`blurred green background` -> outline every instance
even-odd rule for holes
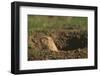
[[[53,30],[65,29],[69,29],[73,28],[76,29],[74,28],[78,29],[87,30],[88,17],[76,17],[72,16],[74,17],[68,16],[49,16],[35,15],[28,15],[28,33],[31,34],[33,34],[31,33],[37,30],[41,31],[45,30],[44,31],[48,30],[52,30],[55,29]]]

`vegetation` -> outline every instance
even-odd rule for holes
[[[45,31],[54,30],[52,29],[56,30],[61,29],[73,28],[76,29],[74,28],[80,29],[87,30],[87,20],[88,22],[87,17],[78,17],[64,16],[65,17],[61,16],[41,16],[37,15],[39,16],[29,15],[28,18],[28,33],[31,34],[33,34],[31,33],[38,30],[39,31]]]

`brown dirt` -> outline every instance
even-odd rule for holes
[[[63,30],[55,31],[57,30],[45,31],[37,31],[33,32],[31,36],[28,37],[28,60],[40,60],[55,59],[74,59],[83,58],[87,58],[87,53],[88,55],[87,48],[87,31],[81,30],[74,29],[70,30]],[[52,37],[52,38],[54,41],[59,51],[60,52],[51,52],[49,49],[43,48],[43,44],[42,46],[40,39],[44,36],[48,36]]]

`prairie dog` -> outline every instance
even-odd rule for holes
[[[53,40],[50,36],[44,36],[41,38],[41,42],[43,45],[44,46],[48,49],[52,51],[54,51],[58,52],[58,50]]]

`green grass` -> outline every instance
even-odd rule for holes
[[[74,28],[87,29],[87,19],[89,18],[85,17],[72,17],[68,16],[70,17],[66,16],[42,16],[36,15],[38,16],[34,15],[28,15],[28,33],[30,34],[35,31],[39,30],[43,31],[41,30],[50,30],[55,29],[55,30],[63,28]]]

